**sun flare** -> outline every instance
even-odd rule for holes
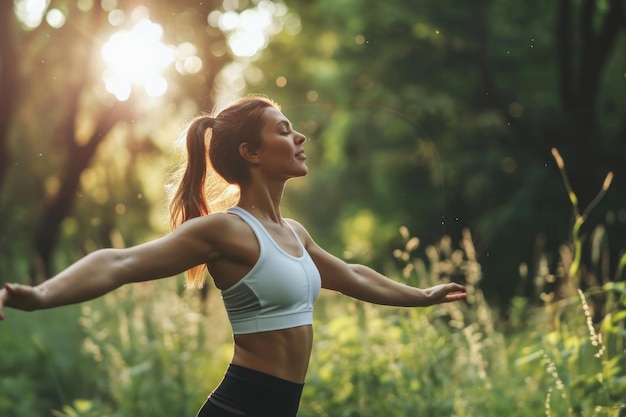
[[[108,66],[103,75],[106,89],[120,101],[124,101],[129,98],[134,86],[143,88],[148,95],[156,97],[164,94],[167,90],[168,85],[166,80],[161,74],[176,58],[175,50],[161,42],[163,31],[162,27],[146,18],[137,23],[130,31],[119,31],[112,35],[102,48],[101,53]]]

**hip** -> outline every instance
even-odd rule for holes
[[[228,417],[232,416],[247,417],[296,417],[304,384],[300,384],[247,368],[231,364],[219,386],[215,389],[196,417]]]

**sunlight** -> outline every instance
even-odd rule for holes
[[[40,24],[49,5],[49,0],[19,0],[15,2],[15,12],[17,17],[26,28],[31,29],[36,28]]]
[[[197,47],[188,41],[168,46],[162,42],[165,28],[149,19],[149,9],[145,6],[139,6],[129,11],[119,8],[117,0],[102,0],[96,3],[106,12],[109,25],[121,28],[112,35],[99,50],[105,66],[101,77],[106,91],[121,101],[127,101],[134,92],[141,91],[152,97],[162,96],[169,90],[168,81],[162,74],[171,68],[184,76],[198,74],[207,67]],[[250,63],[268,44],[270,38],[284,29],[293,34],[299,30],[299,20],[288,12],[287,6],[282,2],[267,0],[257,0],[254,6],[239,10],[239,1],[224,2],[224,10],[214,10],[207,16],[208,24],[224,32],[227,46],[237,62]],[[54,29],[62,28],[70,17],[65,9],[49,9],[52,0],[14,0],[16,15],[24,29],[35,29],[43,23]],[[246,83],[242,81],[246,67],[242,64],[234,79],[236,91],[240,91]],[[86,11],[96,6],[93,0],[80,0],[77,4],[80,11]],[[210,50],[215,55],[226,53]],[[128,22],[133,25],[122,29]]]
[[[234,10],[223,12],[216,10],[209,15],[209,23],[216,27],[218,27],[227,34],[228,45],[233,54],[240,58],[251,58],[265,48],[270,37],[282,29],[282,24],[278,18],[284,16],[287,10],[285,5],[266,0],[262,0],[253,8],[247,9],[239,13]]]
[[[272,22],[272,16],[267,11],[247,9],[237,16],[236,29],[229,39],[229,45],[234,54],[240,57],[252,57],[266,46],[267,38],[265,32]]]
[[[167,90],[167,82],[161,75],[162,71],[175,60],[175,53],[174,49],[161,43],[163,32],[163,27],[145,18],[137,23],[131,31],[120,31],[114,34],[102,48],[101,53],[108,66],[103,76],[107,91],[115,95],[118,100],[123,101],[127,100],[130,96],[133,86],[141,86],[148,95],[155,97],[163,95]]]

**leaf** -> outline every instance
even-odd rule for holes
[[[614,291],[623,294],[621,295],[626,295],[626,282],[611,282],[604,284],[603,289],[608,292],[610,291]]]
[[[610,322],[613,324],[620,324],[618,323],[625,319],[626,319],[626,310],[623,310],[611,315],[612,316]]]
[[[621,257],[618,266],[615,277],[615,281],[618,281],[621,277],[626,267],[626,253],[623,253]]]

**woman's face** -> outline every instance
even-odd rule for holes
[[[263,115],[264,124],[261,130],[261,146],[255,153],[258,159],[258,166],[262,168],[266,173],[284,180],[295,177],[300,177],[306,175],[308,171],[303,145],[306,139],[304,135],[294,130],[290,122],[280,111],[272,107],[268,107],[265,111]]]

